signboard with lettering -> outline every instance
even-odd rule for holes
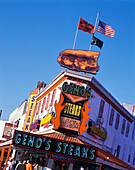
[[[52,116],[52,122],[54,125],[54,129],[58,129],[60,131],[69,134],[79,135],[78,134],[82,135],[82,134],[86,129],[87,131],[87,126],[88,126],[86,122],[89,118],[90,116],[89,112],[91,108],[88,107],[89,102],[88,99],[92,97],[92,89],[87,86],[86,87],[79,83],[77,82],[75,83],[67,82],[68,81],[64,82],[61,88],[60,89],[62,92],[61,96],[60,94],[60,99],[59,103],[56,103],[55,101],[55,105],[56,117]]]
[[[72,83],[64,82],[62,86],[62,92],[77,96],[82,97],[84,97],[86,99],[87,98],[91,98],[92,94],[91,91],[93,90],[91,88],[87,87],[86,88],[80,84],[81,85]],[[81,98],[80,98],[81,100],[83,99]]]
[[[78,131],[80,126],[81,118],[81,111],[83,107],[84,102],[82,101],[83,102],[72,103],[69,99],[64,96],[65,97],[64,104],[65,102],[65,106],[63,110],[61,111],[60,124],[59,130],[62,132],[66,132],[66,133],[70,134],[72,130],[72,133],[78,135]]]
[[[97,123],[92,121],[91,119],[88,124],[89,124],[87,131],[87,133],[92,134],[90,135],[95,136],[96,139],[105,141],[107,138],[107,133],[106,129],[102,126],[103,122],[102,118],[99,118],[99,121]]]
[[[69,129],[69,130],[78,132],[79,126],[80,126],[80,122],[81,121],[70,118],[61,116],[60,127],[61,128]]]
[[[43,136],[20,131],[15,130],[13,139],[12,144],[15,146],[19,147],[28,148],[33,150],[37,150],[43,152],[52,153],[50,154],[58,155],[66,157],[70,157],[70,158],[83,160],[85,161],[96,162],[97,148],[92,146],[75,143],[57,139],[52,138]]]
[[[50,155],[50,158],[53,159],[60,161],[68,162],[69,163],[73,163],[73,159],[68,157],[65,157],[57,155]]]
[[[9,123],[5,123],[5,126],[3,134],[3,138],[10,139],[11,132],[12,130],[13,124]]]
[[[36,89],[30,93],[30,96],[28,108],[25,121],[24,124],[23,130],[29,132],[30,132],[30,127],[32,123],[34,111],[36,103],[36,96],[38,93],[38,88]]]

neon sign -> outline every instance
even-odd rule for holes
[[[59,155],[67,157],[70,157],[74,159],[78,159],[87,161],[94,162],[96,161],[97,149],[96,147],[89,146],[71,142],[63,141],[65,140],[60,140],[48,137],[46,137],[38,135],[16,130],[14,133],[14,137],[12,143],[14,145],[19,147],[28,148],[34,150],[38,150],[43,152],[47,152],[53,154]]]
[[[68,84],[68,82],[64,82],[62,86],[62,91],[66,93],[78,96],[83,97],[91,98],[92,96],[92,92],[91,94],[92,89],[87,87],[86,88],[83,86],[77,85],[72,83]]]
[[[74,104],[67,102],[65,103],[64,114],[73,115],[79,117],[81,113],[82,106]]]
[[[80,125],[80,121],[75,119],[73,119],[66,117],[61,116],[60,124],[60,128],[63,128],[68,129],[73,131],[77,131],[77,133]]]

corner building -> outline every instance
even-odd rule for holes
[[[23,132],[24,134],[28,134],[26,138],[21,136],[22,132],[18,136],[19,130],[14,136],[13,145],[24,149],[26,148],[32,153],[30,150],[35,150],[33,155],[40,151],[45,155],[48,169],[53,169],[57,167],[60,169],[70,169],[111,170],[120,169],[125,170],[130,169],[134,169],[135,159],[135,120],[134,116],[127,111],[93,76],[86,74],[65,69],[49,84],[36,96],[36,104],[32,122],[30,126],[30,132]],[[35,143],[32,143],[32,139],[36,139]],[[29,135],[34,136],[34,138],[28,137]],[[43,143],[45,143],[44,148]]]

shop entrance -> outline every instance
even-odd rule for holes
[[[86,162],[75,160],[74,159],[74,163],[73,170],[81,170],[79,169],[84,170],[99,170],[99,166],[98,165]]]
[[[68,170],[69,168],[69,163],[62,162],[57,160],[54,160],[52,170]]]

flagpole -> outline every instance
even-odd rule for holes
[[[98,11],[95,23],[94,31],[95,33],[95,30],[97,23],[99,15],[99,13]],[[91,44],[90,42],[89,52],[91,49]],[[93,39],[94,34],[94,32],[92,37]]]
[[[78,33],[78,25],[77,28],[76,33],[73,46],[73,50],[75,47],[76,40]],[[80,18],[81,18],[80,16],[79,20],[80,22]],[[78,24],[79,26],[79,21]]]

